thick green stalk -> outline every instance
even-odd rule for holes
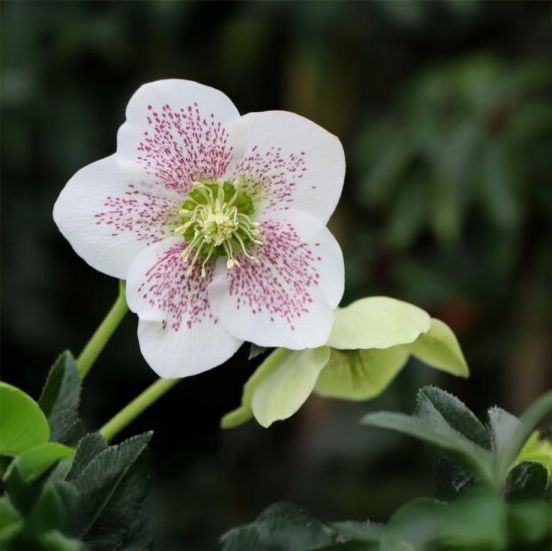
[[[177,383],[181,379],[158,379],[125,407],[101,428],[100,432],[104,439],[108,442],[131,423],[135,419],[146,409],[155,402]]]
[[[82,351],[77,360],[79,372],[82,379],[86,376],[89,371],[94,364],[97,358],[125,316],[128,311],[128,307],[125,296],[125,282],[120,280],[118,297],[108,313],[96,330]]]

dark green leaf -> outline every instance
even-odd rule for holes
[[[93,548],[100,549],[114,549],[127,546],[141,531],[143,521],[140,514],[148,489],[149,479],[145,464],[145,452],[152,434],[148,433],[128,439],[119,445],[107,447],[83,466],[86,461],[85,452],[81,446],[80,464],[71,475],[71,479],[80,494],[81,527],[79,536]],[[92,437],[86,444],[88,452],[99,447]]]
[[[5,497],[0,497],[0,548],[2,543],[8,541],[20,531],[23,525],[23,520],[20,514],[6,495]]]
[[[78,444],[75,456],[72,463],[71,468],[66,478],[70,481],[77,479],[82,476],[82,472],[92,460],[96,456],[107,448],[107,445],[105,441],[99,433],[89,433],[80,440]]]
[[[14,506],[24,515],[28,515],[34,506],[42,491],[47,480],[47,476],[42,476],[31,482],[27,482],[18,467],[15,466],[9,470],[9,475],[4,478],[4,487]]]
[[[428,397],[436,408],[451,426],[467,438],[475,442],[483,448],[490,449],[490,437],[488,429],[483,424],[464,403],[449,393],[438,388],[429,386],[423,389],[424,394]]]
[[[50,425],[52,440],[74,446],[85,431],[78,414],[81,390],[81,383],[76,363],[70,352],[66,351],[61,354],[52,367],[50,371],[39,401],[40,406],[47,417]]]
[[[507,479],[505,492],[508,498],[512,500],[529,499],[545,499],[548,478],[546,469],[542,464],[531,462],[525,462],[516,466],[510,471]]]
[[[370,413],[362,419],[362,424],[399,431],[433,444],[459,457],[468,465],[475,469],[478,474],[489,481],[493,480],[492,459],[490,452],[465,436],[464,432],[468,433],[475,430],[481,440],[481,435],[478,431],[479,426],[473,415],[460,401],[448,393],[432,387],[425,387],[419,392],[415,410],[412,416],[397,413],[385,412]]]
[[[303,551],[322,547],[346,541],[336,530],[312,517],[305,511],[294,504],[282,502],[271,505],[251,524],[232,529],[221,538],[222,551]]]
[[[508,472],[515,463],[518,456],[525,443],[530,437],[539,424],[552,415],[552,390],[542,396],[529,407],[521,417],[514,433],[509,436],[508,443],[503,445],[504,450],[499,458],[498,469],[498,479],[503,484],[508,476]]]

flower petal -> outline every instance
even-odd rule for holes
[[[170,195],[150,182],[129,177],[120,169],[114,155],[88,165],[77,172],[64,187],[54,206],[53,217],[61,232],[77,253],[89,264],[97,270],[117,278],[126,279],[128,268],[135,255],[144,247],[159,241],[168,235],[170,218],[178,205]]]
[[[119,128],[117,147],[117,158],[121,165],[140,174],[144,172],[153,176],[165,187],[185,194],[194,180],[207,177],[219,178],[225,173],[233,155],[233,148],[228,142],[228,134],[223,125],[239,117],[237,109],[226,95],[216,89],[187,80],[170,79],[151,82],[140,87],[130,99],[126,112],[126,122]]]
[[[342,253],[338,244],[326,227],[313,217],[299,212],[276,215],[261,224],[260,228],[263,244],[255,253],[257,262],[238,256],[240,266],[227,270],[223,258],[218,262],[213,279],[208,289],[210,300],[224,327],[238,338],[263,346],[280,346],[292,349],[314,348],[326,344],[333,322],[333,310],[342,297],[344,285],[344,270]]]
[[[185,245],[179,238],[171,238],[147,248],[138,255],[129,270],[127,285],[127,299],[130,309],[139,315],[138,337],[142,354],[152,369],[162,377],[167,378],[184,377],[202,372],[221,364],[233,355],[243,342],[229,334],[212,312],[206,290],[212,276],[212,270],[207,273],[205,278],[201,278],[197,269],[189,276],[186,272],[188,264],[180,258]]]
[[[263,206],[259,218],[266,219],[275,211],[293,209],[305,212],[326,223],[335,209],[342,190],[345,172],[345,159],[343,149],[339,139],[308,119],[286,111],[268,111],[247,114],[227,126],[229,133],[237,138],[245,140],[243,158],[229,169],[229,176],[246,178],[259,183]]]

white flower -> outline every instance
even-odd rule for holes
[[[338,138],[303,117],[282,110],[240,115],[233,104],[221,91],[185,80],[164,80],[143,85],[131,98],[117,138],[117,152],[78,171],[65,186],[54,207],[54,221],[78,254],[99,271],[127,281],[127,299],[130,309],[139,315],[138,336],[142,353],[151,367],[162,377],[171,378],[195,374],[225,362],[245,340],[261,345],[296,349],[313,348],[325,344],[333,325],[333,311],[342,297],[344,282],[343,258],[338,244],[325,226],[340,197],[345,171],[344,153]]]

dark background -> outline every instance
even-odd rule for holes
[[[469,381],[458,380],[412,363],[380,398],[362,405],[314,398],[293,418],[266,431],[253,423],[226,433],[217,428],[220,417],[239,403],[242,384],[255,367],[243,349],[225,366],[183,381],[130,428],[132,432],[155,429],[151,456],[153,467],[152,521],[159,549],[212,549],[219,535],[231,526],[250,520],[272,501],[291,498],[325,520],[348,518],[384,520],[402,503],[418,495],[434,495],[433,468],[427,448],[402,436],[358,427],[358,419],[367,409],[411,409],[418,386],[431,381],[457,394],[479,414],[495,402],[517,414],[550,385],[552,318],[552,32],[549,2],[441,1],[365,2],[2,2],[2,377],[37,396],[50,364],[66,346],[77,354],[116,296],[118,283],[88,268],[57,231],[50,214],[58,192],[77,169],[114,151],[116,133],[130,95],[142,82],[169,77],[192,79],[224,90],[242,112],[285,109],[305,115],[341,137],[348,163],[344,195],[330,226],[344,249],[347,274],[346,302],[371,294],[386,294],[414,302],[449,323],[458,334],[473,374]],[[137,351],[136,319],[129,315],[86,380],[82,408],[90,429],[101,425],[155,378]]]

